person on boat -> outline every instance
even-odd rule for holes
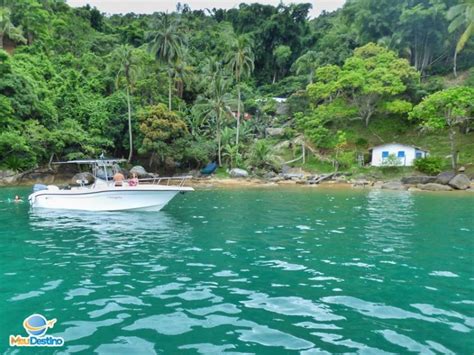
[[[14,201],[16,203],[20,203],[24,201],[17,195],[16,194]]]
[[[136,173],[133,173],[132,175],[132,179],[129,180],[129,186],[137,186],[139,182],[138,178]]]
[[[123,181],[125,178],[123,174],[119,172],[118,172],[113,176],[114,186],[119,187],[123,186]]]

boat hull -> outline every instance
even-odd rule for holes
[[[34,208],[42,208],[93,211],[121,211],[126,210],[149,211],[160,211],[177,193],[192,191],[194,189],[187,187],[144,186],[143,186],[144,187],[125,188],[91,189],[77,190],[41,191],[33,193],[29,197],[30,204]]]

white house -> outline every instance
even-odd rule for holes
[[[401,166],[412,166],[415,159],[419,158],[423,158],[427,156],[428,152],[418,147],[396,143],[389,143],[373,147],[368,150],[372,152],[371,165],[374,166],[383,166],[386,159],[393,155],[398,158],[399,164]]]

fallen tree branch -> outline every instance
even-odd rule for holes
[[[323,181],[332,178],[336,173],[334,172],[329,174],[323,175],[315,179],[309,180],[308,179],[308,184],[318,184]]]

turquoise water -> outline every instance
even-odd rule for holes
[[[57,318],[57,324],[47,333],[65,338],[65,346],[54,352],[87,354],[220,353],[225,352],[270,354],[300,352],[304,354],[329,353],[447,353],[472,354],[474,350],[474,239],[474,194],[443,194],[373,191],[347,191],[295,188],[203,190],[177,197],[160,213],[122,213],[32,212],[26,204],[17,205],[5,201],[17,193],[26,196],[29,190],[23,189],[0,189],[0,353],[19,351],[8,347],[9,334],[27,336],[21,322],[32,313],[41,313],[48,319]],[[52,349],[22,349],[21,353],[53,353]]]

